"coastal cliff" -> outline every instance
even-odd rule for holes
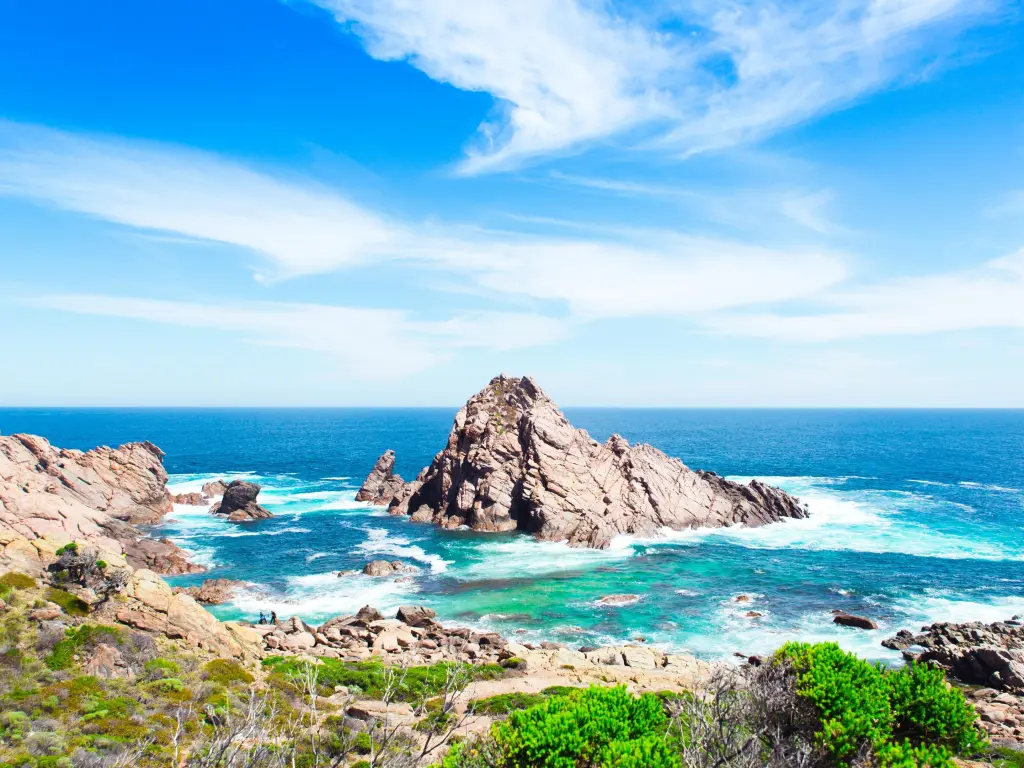
[[[150,442],[129,443],[118,448],[101,447],[86,451],[56,448],[42,437],[21,434],[0,437],[0,546],[6,556],[38,565],[42,556],[53,554],[60,546],[76,540],[95,549],[109,562],[125,561],[135,567],[149,568],[167,575],[202,571],[201,567],[189,563],[183,551],[169,541],[148,538],[135,526],[154,524],[174,508],[166,485],[168,477],[162,463],[163,452]]]
[[[631,445],[617,434],[602,444],[592,439],[586,431],[574,427],[533,379],[498,376],[468,402],[457,414],[446,446],[412,483],[404,483],[393,473],[394,455],[390,450],[379,459],[356,498],[389,507],[389,512],[452,529],[465,525],[476,531],[492,532],[521,530],[543,540],[564,541],[575,547],[606,548],[616,535],[654,536],[663,528],[678,529],[740,525],[759,526],[787,519],[806,518],[807,511],[793,496],[755,480],[748,485],[731,482],[710,472],[696,471],[647,444]]]

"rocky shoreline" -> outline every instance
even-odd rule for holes
[[[270,625],[219,621],[201,605],[227,601],[242,583],[212,579],[197,587],[173,589],[159,576],[200,572],[172,542],[148,538],[141,526],[152,524],[174,508],[162,462],[163,453],[150,443],[133,443],[114,449],[104,447],[85,452],[58,449],[35,435],[0,436],[0,572],[26,573],[56,587],[52,572],[62,556],[57,553],[70,542],[91,553],[94,575],[78,584],[61,584],[68,594],[89,608],[91,618],[128,627],[211,653],[253,663],[272,654],[352,662],[378,659],[387,664],[429,665],[444,661],[497,665],[516,670],[523,691],[544,684],[624,683],[638,691],[694,689],[707,679],[715,666],[683,654],[668,654],[643,644],[572,648],[558,643],[518,643],[495,633],[442,624],[430,608],[403,605],[393,617],[385,617],[371,607],[312,626],[295,616]],[[1001,623],[930,624],[916,634],[904,630],[882,644],[902,652],[907,661],[938,666],[965,688],[985,730],[999,742],[1024,744],[1024,628],[1016,616]],[[206,499],[218,494],[236,520],[258,518],[258,486],[247,483],[219,483],[203,489]],[[374,501],[397,487],[391,455],[379,461],[363,490]],[[77,622],[66,606],[50,601],[28,614],[36,622]],[[494,443],[485,451],[467,443],[461,447],[471,468],[494,458]],[[397,575],[406,569],[400,562],[379,561],[366,566],[371,575]],[[838,612],[834,621],[851,627],[874,628],[872,620]],[[642,445],[631,449],[616,443],[607,450],[635,459]],[[609,533],[615,527],[592,527],[582,518],[572,530]],[[606,595],[605,602],[628,605],[637,595]],[[455,500],[467,485],[449,473]],[[455,454],[442,452],[434,464],[446,465]],[[767,492],[752,487],[752,498],[769,498]],[[477,493],[489,493],[493,487],[477,481]],[[683,470],[708,482],[715,476]],[[468,422],[463,422],[457,437],[465,438]],[[638,525],[650,524],[651,518],[640,515]],[[683,465],[664,457],[677,470]],[[103,662],[116,668],[115,658]]]

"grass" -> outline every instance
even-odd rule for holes
[[[89,605],[84,601],[68,592],[57,588],[50,588],[45,592],[44,597],[47,601],[54,603],[61,607],[68,615],[78,617],[84,617],[88,615],[90,611]]]
[[[0,577],[0,587],[5,587],[16,590],[36,589],[38,585],[36,581],[28,575],[17,572],[9,572]]]
[[[228,686],[235,683],[251,684],[255,678],[236,661],[224,659],[216,659],[207,663],[203,668],[203,678],[210,682]]]
[[[121,630],[115,627],[100,625],[91,625],[87,624],[74,629],[69,629],[65,638],[57,643],[43,661],[50,670],[61,670],[68,669],[73,666],[75,654],[81,649],[88,644],[103,642],[117,643],[121,635]]]
[[[387,682],[388,669],[381,661],[345,662],[334,659],[323,659],[318,666],[318,679],[321,689],[327,694],[336,686],[356,689],[368,698],[379,699],[384,693]],[[451,662],[440,662],[434,665],[411,667],[405,671],[404,678],[398,687],[396,697],[400,701],[418,701],[439,693],[443,688],[450,668],[454,666]],[[284,680],[295,680],[306,670],[308,663],[289,657],[274,656],[263,660],[264,667]],[[488,680],[502,678],[507,670],[496,664],[468,666],[468,670],[473,680]]]

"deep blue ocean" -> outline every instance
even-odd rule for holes
[[[614,432],[654,445],[690,465],[737,479],[758,477],[800,496],[810,506],[811,518],[760,528],[675,533],[658,540],[619,540],[607,551],[575,550],[517,535],[445,532],[397,518],[354,501],[354,493],[380,453],[393,447],[402,475],[410,480],[445,444],[455,409],[350,409],[140,410],[0,409],[0,433],[34,432],[63,447],[82,448],[147,439],[164,449],[174,492],[197,490],[207,479],[244,476],[264,486],[259,500],[275,514],[274,519],[240,525],[215,520],[204,508],[180,507],[154,534],[171,537],[211,569],[206,575],[174,579],[179,584],[216,576],[244,579],[253,585],[234,602],[212,609],[222,617],[255,617],[261,609],[314,622],[372,604],[383,610],[410,602],[433,606],[444,620],[491,628],[524,640],[552,639],[579,645],[626,641],[642,636],[650,643],[711,658],[770,651],[788,639],[834,639],[870,658],[895,658],[878,643],[898,629],[938,620],[998,620],[1024,611],[1024,411],[742,410],[565,409],[570,420],[601,441]],[[335,575],[378,557],[404,560],[420,568],[413,581]],[[870,616],[882,626],[876,633],[835,626],[830,611],[837,609]],[[626,607],[599,607],[594,601],[612,593],[635,593],[641,600]]]

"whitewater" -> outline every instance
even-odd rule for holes
[[[355,410],[130,412],[39,414],[35,424],[20,411],[17,429],[45,434],[56,443],[80,447],[148,438],[165,449],[172,493],[198,491],[207,480],[237,477],[261,484],[260,501],[275,517],[240,525],[212,517],[206,507],[179,506],[152,534],[171,538],[209,571],[172,580],[184,584],[221,576],[249,583],[233,602],[211,608],[222,618],[252,618],[267,610],[315,623],[371,604],[386,612],[408,602],[430,606],[446,621],[494,630],[523,641],[556,640],[576,646],[639,641],[708,658],[769,652],[789,639],[832,640],[871,659],[895,660],[879,642],[896,631],[938,621],[997,620],[1024,613],[1024,417],[1021,411],[702,411],[566,410],[570,419],[600,440],[615,431],[742,483],[755,477],[798,496],[809,507],[810,517],[759,528],[665,531],[653,538],[618,537],[606,550],[575,549],[522,535],[445,531],[399,518],[353,500],[360,481],[384,448],[396,449],[401,473],[411,478],[445,442],[453,410]],[[372,559],[400,560],[417,569],[406,579],[351,574]],[[836,609],[871,617],[880,624],[877,632],[840,627],[831,622]],[[598,599],[611,593],[637,596],[629,605],[601,605]]]

